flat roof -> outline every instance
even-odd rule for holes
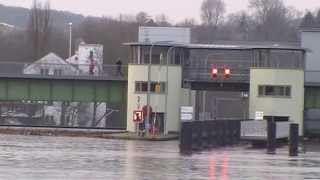
[[[288,50],[303,51],[307,51],[307,49],[294,45],[287,45],[276,43],[269,43],[271,44],[265,43],[247,44],[245,43],[241,44],[238,42],[240,44],[235,44],[231,42],[230,43],[204,44],[183,44],[171,42],[128,42],[130,43],[125,43],[122,45],[131,46],[148,46],[169,47],[185,48],[190,49],[210,49],[231,50],[248,50],[261,49],[282,50]]]

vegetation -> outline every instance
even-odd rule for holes
[[[87,43],[98,43],[104,45],[104,64],[114,64],[119,57],[125,63],[128,56],[127,48],[123,48],[122,43],[126,42],[137,41],[138,27],[142,25],[147,26],[167,26],[190,27],[192,30],[192,41],[195,43],[212,43],[216,41],[226,40],[241,41],[275,41],[298,42],[300,24],[304,27],[320,27],[320,10],[317,12],[307,12],[305,16],[300,12],[284,4],[283,0],[250,0],[248,10],[230,14],[225,14],[225,3],[221,0],[204,0],[200,8],[201,12],[201,22],[198,22],[194,19],[186,19],[175,24],[168,21],[168,17],[164,14],[156,15],[154,18],[150,15],[144,12],[140,12],[136,16],[121,14],[117,18],[107,17],[85,17],[81,15],[58,11],[50,10],[49,4],[41,4],[36,0],[31,9],[8,7],[0,5],[0,22],[11,24],[17,27],[8,32],[0,34],[0,61],[14,61],[31,62],[48,52],[54,52],[64,58],[68,57],[68,23],[73,22],[73,36],[74,42],[79,42],[81,38]],[[74,43],[73,51],[74,51],[77,43]]]

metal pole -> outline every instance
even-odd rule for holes
[[[147,91],[147,118],[146,120],[148,121],[145,121],[146,133],[148,136],[149,132],[148,134],[150,119],[150,99],[151,83],[151,68],[152,56],[152,52],[154,44],[152,42],[149,52],[149,56],[148,73],[148,81],[147,86],[148,84]]]
[[[69,59],[72,55],[72,22],[70,22],[69,25]]]
[[[167,52],[166,59],[167,57],[166,68],[166,89],[165,104],[165,112],[164,127],[164,132],[165,136],[168,132],[167,133],[167,128],[166,125],[167,127],[168,115],[168,111],[167,107],[168,101],[169,85],[168,78],[169,74],[168,70],[169,72],[168,68],[169,64],[169,56],[170,52],[176,47],[170,47]]]

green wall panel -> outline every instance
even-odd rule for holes
[[[7,100],[7,87],[6,80],[0,80],[0,100]]]
[[[51,100],[50,89],[50,81],[46,80],[33,80],[31,81],[30,82],[30,100],[43,100],[47,101]]]
[[[115,103],[119,103],[119,102],[121,103],[124,97],[123,96],[123,85],[120,83],[115,83],[117,82],[113,83],[110,87],[110,102]]]
[[[94,82],[84,81],[75,81],[74,84],[74,93],[73,97],[75,102],[94,102],[95,100],[95,84]]]
[[[0,78],[0,100],[25,100],[48,101],[58,101],[81,102],[107,102],[114,103],[124,105],[126,104],[126,90],[127,84],[126,82],[112,81],[69,80],[55,79],[43,79],[21,78]]]
[[[96,98],[97,102],[108,102],[110,97],[110,90],[109,86],[111,85],[113,85],[105,82],[97,82],[96,85]]]
[[[51,80],[52,82],[52,100],[57,101],[72,101],[73,99],[73,81],[71,80],[60,80],[54,81],[56,80]]]
[[[8,99],[11,100],[28,100],[29,98],[29,90],[28,86],[29,80],[21,79],[19,80],[9,80],[8,83]]]

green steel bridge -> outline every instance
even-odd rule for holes
[[[119,109],[119,117],[118,121],[121,121],[124,127],[126,120],[127,94],[127,67],[121,67],[121,74],[118,66],[104,66],[99,71],[94,74],[90,74],[83,71],[83,67],[76,72],[71,72],[66,67],[72,65],[42,64],[38,64],[34,67],[32,72],[28,72],[24,71],[28,65],[20,63],[0,63],[0,102],[23,102],[28,101],[43,102],[41,101],[52,102],[56,101],[61,102],[97,103],[109,103],[116,104]],[[47,69],[45,75],[41,69]],[[58,69],[62,71],[54,71]]]

